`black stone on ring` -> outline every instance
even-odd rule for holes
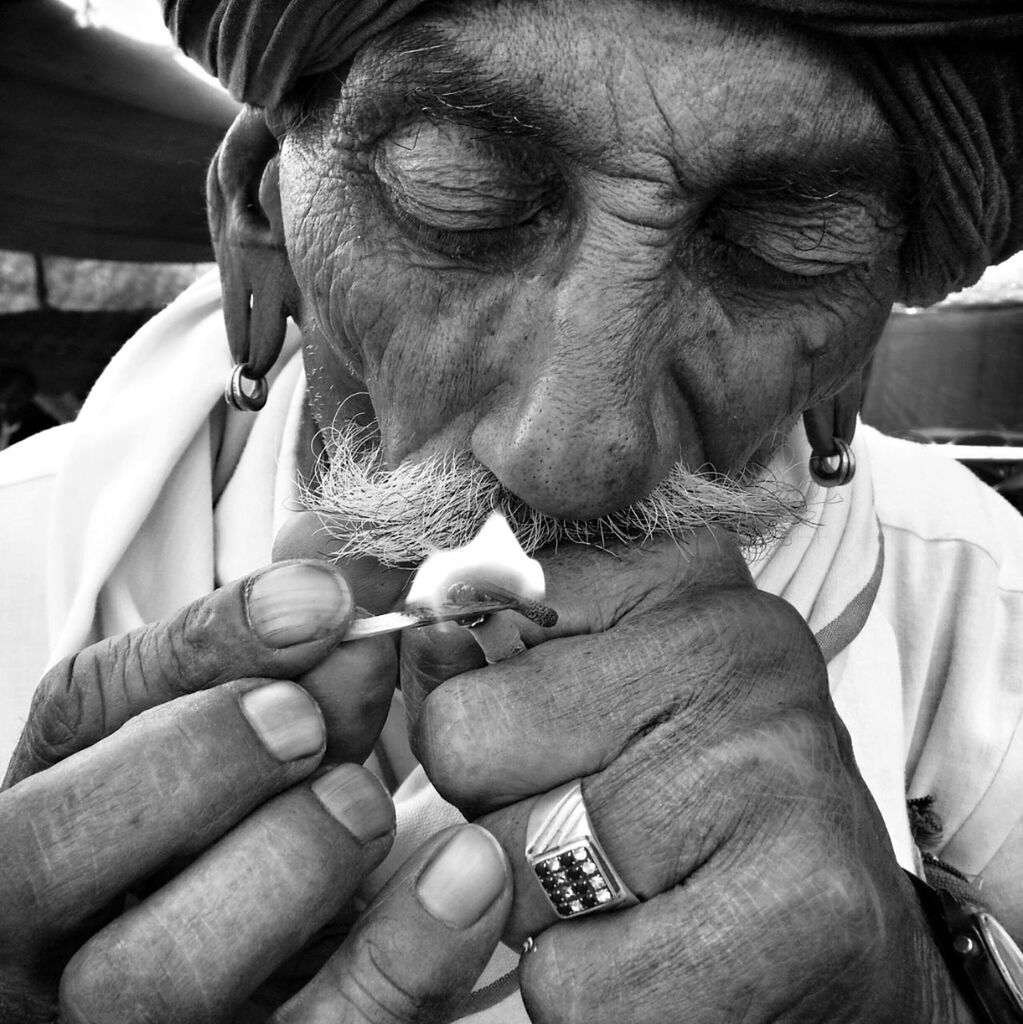
[[[547,898],[560,918],[570,918],[601,910],[632,905],[639,902],[614,869],[596,838],[584,804],[579,780],[558,788],[539,798],[531,811],[527,828],[526,853],[527,860]]]

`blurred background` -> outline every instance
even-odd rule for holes
[[[205,168],[238,108],[218,84],[173,48],[155,0],[5,0],[0,10],[0,448],[44,426],[71,418],[111,354],[148,318],[211,267],[212,258],[204,209]]]
[[[0,448],[42,427],[71,419],[106,361],[139,325],[212,266],[204,208],[205,168],[238,107],[217,84],[172,47],[155,0],[3,0],[0,13]],[[958,458],[1023,509],[1023,253],[985,275],[978,285],[924,311],[896,307],[868,373],[863,419],[885,431],[942,446],[941,453]]]

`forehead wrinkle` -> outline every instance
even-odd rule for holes
[[[849,188],[876,192],[879,181],[895,189],[902,165],[895,138],[870,97],[850,79],[853,88],[837,92],[842,100],[831,108],[814,107],[813,84],[780,82],[775,104],[752,89],[743,90],[743,73],[719,76],[715,87],[696,94],[686,91],[684,72],[664,64],[637,59],[640,103],[635,92],[617,97],[617,105],[646,111],[646,121],[656,126],[647,135],[656,151],[673,162],[681,187],[690,191],[737,183],[767,186],[789,196],[810,199],[836,198]],[[830,78],[848,77],[840,63],[824,68],[812,63],[807,67]],[[642,130],[642,123],[633,112],[634,134]],[[808,52],[812,62],[818,62],[821,55]],[[772,112],[772,105],[783,112],[780,116]]]
[[[583,114],[564,90],[585,79],[576,66],[579,58],[554,37],[530,63],[533,52],[512,39],[510,49],[493,45],[483,51],[481,38],[465,31],[460,18],[451,23],[427,21],[398,29],[375,55],[363,88],[370,92],[387,91],[415,114],[463,123],[490,132],[548,137],[584,157],[588,150],[614,162],[624,176],[632,171],[667,184],[666,163],[672,168],[677,184],[687,191],[716,186],[725,178],[790,183],[792,193],[822,194],[891,179],[893,152],[879,117],[853,116],[856,110],[836,109],[830,118],[789,116],[784,122],[755,123],[768,106],[763,99],[740,91],[743,75],[724,76],[720,89],[698,95],[687,95],[685,62],[665,53],[645,59],[632,39],[610,48],[598,72],[600,100],[591,88]],[[642,117],[657,121],[659,125],[636,145],[618,148],[624,126],[636,126]],[[739,121],[742,132],[720,126],[735,120],[724,113],[729,104],[759,105]],[[545,87],[538,87],[536,65],[541,57],[545,60]],[[820,64],[821,56],[808,50],[811,61]],[[630,64],[639,71],[630,83]],[[575,127],[574,140],[565,133]]]
[[[409,113],[435,117],[492,132],[521,135],[555,134],[563,128],[556,105],[548,102],[544,95],[496,67],[493,53],[483,55],[470,52],[452,27],[432,24],[417,24],[398,32],[388,40],[387,47],[374,55],[361,86],[361,96],[403,106]]]
[[[449,21],[439,21],[435,12],[395,29],[373,49],[358,77],[354,109],[363,108],[367,142],[401,122],[417,117],[460,123],[488,134],[543,138],[567,155],[613,178],[647,182],[665,197],[707,194],[734,185],[775,190],[784,198],[840,198],[847,192],[896,193],[901,165],[891,134],[864,91],[821,89],[822,82],[850,77],[850,71],[812,39],[799,44],[806,56],[806,77],[786,75],[785,57],[774,74],[772,50],[754,39],[753,51],[766,53],[765,63],[749,68],[729,60],[728,46],[738,33],[726,14],[703,25],[692,38],[643,25],[631,36],[619,25],[608,26],[609,46],[581,52],[573,47],[557,14],[548,26],[531,22],[524,33],[485,13],[476,20],[456,11]],[[818,96],[835,91],[843,100],[827,110]],[[689,79],[717,83],[701,92],[688,88]],[[705,37],[723,44],[696,47],[692,39]]]

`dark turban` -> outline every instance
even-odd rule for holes
[[[772,11],[806,28],[842,38],[852,65],[872,88],[913,161],[916,173],[916,191],[910,234],[902,259],[907,281],[906,301],[924,305],[975,282],[988,265],[999,262],[1023,247],[1023,14],[1013,0],[733,0],[748,6]],[[368,38],[397,23],[426,0],[163,0],[167,23],[181,47],[217,77],[237,99],[259,106],[273,106],[285,97],[298,80],[346,62]]]

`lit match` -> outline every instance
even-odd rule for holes
[[[496,512],[488,518],[477,537],[462,547],[433,553],[422,563],[413,580],[403,610],[353,621],[342,642],[450,621],[473,629],[483,626],[489,616],[499,611],[514,610],[539,626],[549,628],[557,623],[557,612],[540,601],[546,595],[543,571],[539,563],[525,554],[503,516]]]

